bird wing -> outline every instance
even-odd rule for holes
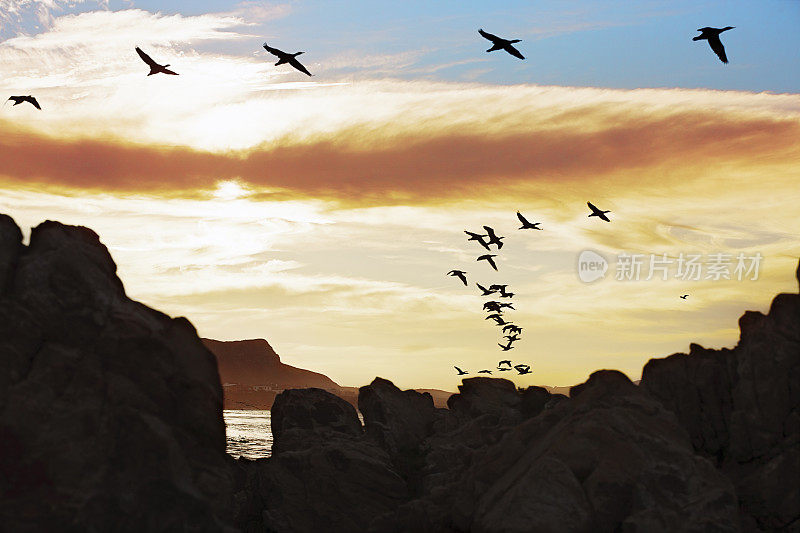
[[[296,59],[291,59],[288,63],[296,69],[308,75],[308,76],[312,76],[312,74]]]
[[[484,31],[485,30],[479,29],[479,34],[488,40],[489,40],[493,42],[501,41],[502,39],[497,36]]]
[[[147,64],[152,67],[155,66],[159,66],[149,55],[144,52],[138,47],[134,48],[138,54],[143,61]]]
[[[463,371],[463,369],[462,371],[459,367],[455,366],[453,367],[460,373],[464,372]]]
[[[728,62],[724,47],[719,37],[720,36],[713,36],[708,38],[708,41],[711,48],[723,63],[727,64]]]
[[[513,46],[509,44],[504,47],[505,50],[510,54],[520,59],[525,59],[525,57]]]
[[[171,75],[179,75],[179,74],[169,69],[163,68],[160,72]]]
[[[598,216],[599,218],[605,221],[610,222],[610,220],[604,213],[600,212],[599,211]]]
[[[600,210],[590,202],[587,202],[588,207],[592,210],[593,213],[600,213]]]
[[[492,228],[488,226],[483,226],[487,233],[490,238],[491,239],[496,238],[496,235],[493,229],[494,228]]]
[[[264,43],[263,46],[264,49],[273,55],[280,58],[287,54],[278,49],[268,46],[267,43]]]
[[[517,212],[517,216],[520,221],[523,225],[530,225],[529,221],[519,212]]]
[[[35,107],[40,110],[41,110],[41,108],[38,102],[35,97],[31,97],[26,99]]]

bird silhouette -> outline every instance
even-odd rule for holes
[[[508,351],[512,349],[513,349],[512,343],[510,342],[505,345],[498,343],[498,344],[502,349],[504,351]]]
[[[611,210],[600,210],[590,202],[587,202],[587,204],[592,211],[592,213],[587,216],[591,217],[596,216],[605,221],[610,223],[610,220],[606,217],[605,213],[609,213]]]
[[[511,44],[522,41],[519,39],[507,40],[486,32],[482,29],[479,29],[479,34],[493,43],[492,47],[485,52],[490,52],[503,49],[510,54],[520,59],[525,59],[523,55]]]
[[[466,375],[470,373],[463,370],[456,366],[454,366],[458,373],[457,375]]]
[[[503,332],[506,333],[507,331],[511,331],[515,329],[517,327],[513,324],[510,323],[503,327]]]
[[[706,27],[698,29],[701,33],[701,35],[695,36],[692,41],[707,40],[712,50],[725,65],[728,61],[724,47],[719,37],[722,32],[735,28],[729,26],[724,28],[716,28]]]
[[[464,232],[470,236],[468,240],[474,240],[476,241],[487,250],[491,250],[490,249],[487,243],[484,238],[488,236],[470,232],[465,230]]]
[[[685,300],[688,296],[688,294],[684,294],[686,295],[681,295],[680,298]]]
[[[488,374],[492,374],[492,371],[487,369],[486,369],[476,372],[479,373]]]
[[[172,75],[179,75],[175,72],[166,68],[170,66],[170,64],[161,65],[157,63],[147,54],[140,48],[136,46],[135,50],[143,61],[150,67],[150,72],[146,75],[148,76],[160,73]]]
[[[499,313],[496,313],[489,315],[486,317],[485,316],[485,320],[493,319],[494,320],[501,319],[501,315]]]
[[[13,101],[14,103],[12,107],[20,104],[25,102],[29,103],[39,110],[42,110],[36,98],[31,95],[25,96],[10,96],[7,101]]]
[[[509,342],[513,342],[519,340],[519,338],[517,334],[513,334],[515,335],[505,335],[504,338],[508,339]]]
[[[498,306],[500,309],[507,308],[514,310],[516,310],[515,309],[511,303],[499,303]]]
[[[311,76],[312,75],[295,57],[305,52],[287,53],[275,48],[271,47],[264,43],[263,48],[273,55],[279,58],[278,62],[274,64],[277,66],[288,63],[291,66],[297,70]]]
[[[532,229],[541,230],[544,228],[537,227],[542,223],[538,222],[534,223],[529,222],[518,210],[517,216],[520,221],[522,225],[519,229]]]
[[[510,367],[509,367],[497,367],[497,370],[500,371],[510,371],[514,369]]]
[[[456,277],[458,277],[463,283],[466,287],[468,285],[467,281],[466,276],[465,277],[466,272],[458,270],[451,270],[448,274],[448,275]]]
[[[509,365],[507,366],[511,367],[511,361],[509,360],[503,360],[498,362],[498,366],[505,365]]]
[[[492,267],[493,269],[497,271],[498,270],[496,265],[493,259],[491,258],[496,257],[496,255],[486,254],[481,256],[480,256],[475,260],[477,261],[484,260],[488,262]]]
[[[497,291],[490,289],[488,289],[484,287],[478,283],[476,283],[476,286],[483,292],[482,296],[487,296],[497,292]]]
[[[516,326],[512,324],[511,326],[513,326],[508,330],[512,333],[518,334],[521,333],[523,328]],[[505,328],[503,331],[506,332]]]
[[[531,373],[530,368],[530,366],[526,364],[518,364],[520,365],[515,365],[514,368],[518,371],[519,375],[522,375]]]
[[[491,284],[489,288],[490,290],[503,292],[508,285],[507,284],[503,285],[497,284]]]
[[[508,324],[504,319],[500,318],[495,318],[496,324],[499,326],[504,326]]]
[[[513,297],[515,293],[511,292],[507,292],[506,293],[505,288],[501,289],[500,290],[500,297],[505,298],[509,298]],[[510,304],[504,304],[507,305],[512,305]]]
[[[493,311],[497,311],[497,312],[501,311],[502,307],[501,302],[493,301],[488,301],[490,302],[485,302],[483,305],[483,310]]]
[[[487,232],[489,239],[488,244],[495,244],[498,249],[502,248],[503,244],[501,240],[506,237],[498,237],[495,232],[494,229],[488,226],[482,226]]]

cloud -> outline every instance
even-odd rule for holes
[[[708,94],[697,92],[699,104],[650,103],[636,91],[593,91],[526,87],[496,88],[461,88],[439,94],[440,109],[427,107],[429,99],[402,93],[386,116],[330,128],[331,133],[287,134],[249,149],[221,152],[150,143],[48,136],[19,128],[8,122],[0,123],[0,157],[4,162],[2,177],[7,183],[33,183],[60,187],[135,192],[191,193],[214,188],[219,180],[234,179],[257,192],[295,197],[315,197],[366,205],[438,201],[485,194],[500,198],[555,183],[599,183],[613,176],[615,185],[681,180],[696,180],[733,169],[740,175],[769,168],[779,173],[789,172],[800,154],[800,97],[752,95],[750,99],[768,104],[760,107],[742,94],[719,93],[716,107],[702,104]],[[351,87],[317,88],[314,98],[324,102],[327,97],[350,106]],[[392,93],[369,94],[362,106],[371,108],[391,99]],[[668,99],[691,102],[691,91],[661,91]],[[293,105],[310,97],[292,95],[277,100]],[[474,102],[489,98],[496,103],[473,108]],[[787,99],[798,106],[791,112],[784,111]],[[538,96],[534,104],[524,105],[525,96]],[[574,100],[564,105],[563,101],[572,93]]]

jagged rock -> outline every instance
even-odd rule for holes
[[[7,531],[183,531],[223,531],[231,515],[229,458],[225,453],[225,430],[222,415],[222,393],[213,355],[205,349],[187,319],[173,319],[127,298],[108,251],[93,231],[48,221],[33,229],[28,247],[23,247],[10,219],[1,218],[0,227],[0,305],[0,493],[0,522]]]
[[[483,532],[574,531],[739,531],[739,523],[736,497],[730,482],[705,459],[694,455],[687,435],[673,415],[617,371],[601,371],[593,374],[587,383],[572,389],[574,398],[560,402],[507,432],[496,444],[477,450],[457,481],[430,491],[422,500],[403,505],[399,511],[376,522],[373,531],[461,531]]]
[[[363,430],[354,407],[344,400],[322,389],[310,388],[308,389],[291,389],[283,392],[277,396],[271,410],[271,429],[273,436],[273,453],[279,453],[285,449],[296,450],[339,434],[352,437],[361,437]]]
[[[407,499],[406,484],[392,468],[388,454],[377,445],[361,436],[361,426],[354,409],[349,403],[321,389],[288,390],[278,395],[273,406],[273,418],[279,420],[274,452],[272,458],[254,463],[257,481],[252,488],[263,503],[263,525],[269,532],[310,532],[319,531],[342,532],[365,531],[374,518],[391,510]]]
[[[521,398],[515,386],[510,380],[484,377],[466,378],[458,388],[460,393],[452,395],[448,400],[448,406],[453,412],[470,418],[474,418],[484,415],[491,415],[506,423],[516,423],[522,418],[519,409]]]
[[[766,530],[787,527],[800,521],[800,488],[797,482],[800,477],[800,417],[800,294],[780,294],[773,301],[768,315],[747,311],[739,321],[741,332],[740,341],[734,349],[710,350],[692,343],[689,354],[675,354],[663,359],[653,359],[644,366],[641,386],[676,415],[691,437],[696,452],[712,459],[735,484],[744,513],[752,518],[758,528]]]

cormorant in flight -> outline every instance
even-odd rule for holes
[[[698,29],[701,33],[701,35],[696,36],[691,40],[695,41],[702,40],[707,40],[711,48],[721,61],[725,64],[729,63],[724,48],[719,36],[722,32],[735,28],[730,26],[723,28],[716,28],[706,27]]]
[[[486,254],[485,255],[479,256],[476,260],[476,261],[485,260],[491,265],[493,269],[497,271],[498,270],[496,265],[493,259],[491,258],[496,257],[496,255]]]
[[[312,75],[295,57],[305,52],[287,53],[275,48],[271,47],[264,43],[263,48],[273,55],[279,58],[278,62],[274,64],[276,66],[287,63],[299,71],[311,76]]]
[[[542,230],[543,228],[538,227],[542,222],[530,223],[518,210],[517,216],[520,221],[522,225],[519,229],[531,229]]]
[[[520,59],[525,59],[523,55],[511,44],[520,42],[520,39],[507,40],[486,32],[482,29],[479,29],[479,34],[493,43],[493,46],[485,52],[490,52],[503,49],[510,54]]]
[[[476,286],[483,292],[482,296],[487,296],[497,292],[497,291],[490,289],[488,289],[484,287],[478,283],[476,283]]]
[[[469,373],[465,371],[456,366],[454,366],[458,373],[457,375],[466,375]]]
[[[36,98],[31,95],[25,96],[11,96],[7,99],[14,102],[12,107],[18,105],[22,103],[27,102],[33,105],[36,109],[42,110]]]
[[[466,276],[465,277],[466,272],[458,270],[451,270],[448,274],[448,275],[458,277],[463,283],[466,287],[468,285],[467,281]]]
[[[688,296],[688,294],[684,294],[686,295],[681,295],[680,298],[682,299],[686,299]]]
[[[170,66],[170,64],[160,65],[153,60],[149,55],[144,52],[138,47],[134,48],[138,54],[143,61],[150,67],[150,71],[147,76],[156,74],[161,73],[172,75],[179,75],[175,72],[166,68]]]
[[[476,241],[483,246],[486,250],[490,250],[490,249],[487,243],[484,239],[485,235],[482,235],[471,232],[465,230],[464,232],[470,236],[468,240],[474,240]]]
[[[487,226],[483,226],[487,233],[489,238],[488,244],[495,244],[497,247],[497,249],[501,249],[504,244],[500,241],[505,237],[498,237],[492,227]]]
[[[610,220],[606,217],[605,213],[611,212],[609,210],[600,210],[590,202],[587,202],[587,204],[592,211],[589,217],[596,216],[605,221],[610,223]]]
[[[530,366],[526,364],[518,364],[520,365],[515,365],[514,368],[518,371],[519,375],[522,375],[531,373],[530,368]]]

